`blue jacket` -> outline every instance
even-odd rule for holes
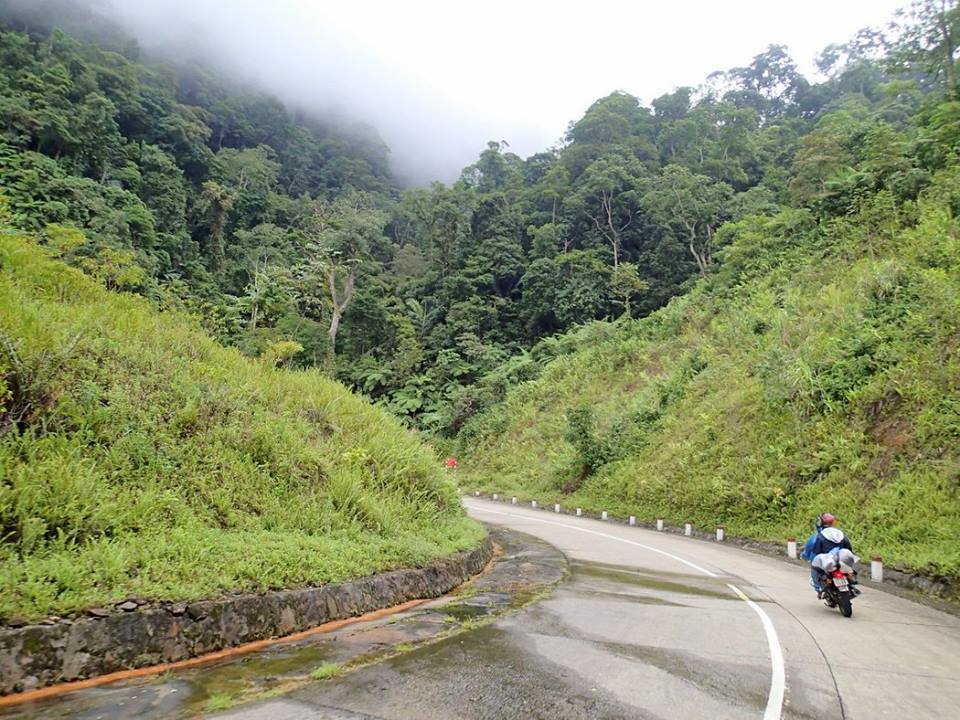
[[[837,549],[847,549],[852,551],[852,547],[848,537],[844,534],[843,539],[838,543],[830,540],[823,535],[821,529],[808,540],[804,550],[803,557],[808,560],[812,560],[819,554],[830,552]]]
[[[819,535],[819,529],[811,535],[805,543],[803,552],[801,554],[802,559],[809,561],[812,561],[815,556],[812,552],[813,547]]]

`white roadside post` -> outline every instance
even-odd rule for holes
[[[601,518],[601,520],[605,520],[604,521],[608,519],[608,515],[607,511],[602,511]]]
[[[531,500],[531,507],[534,509],[538,508],[537,507],[537,501],[533,500],[532,502]]]
[[[511,499],[512,504],[516,505],[518,501],[517,497],[512,497],[512,501]]]
[[[787,554],[789,558],[793,559],[797,559],[797,543],[796,538],[788,538],[787,545]]]
[[[883,564],[881,556],[871,556],[871,580],[875,582],[883,582]]]
[[[687,536],[692,536],[692,523],[688,521],[688,522],[685,523],[684,528],[684,535]]]
[[[495,493],[494,493],[492,497],[493,500],[495,501],[499,500],[499,495]]]
[[[582,514],[582,509],[578,507],[577,509],[576,507],[576,516],[580,517]]]
[[[475,491],[475,496],[478,497],[480,496],[480,491]]]
[[[720,542],[724,541],[725,535],[725,531],[723,527],[719,526],[716,530],[716,541]]]
[[[629,516],[628,524],[631,526],[635,526],[636,524],[636,517],[631,515],[632,516]]]
[[[555,504],[554,507],[554,512],[559,514],[561,509],[559,504]]]
[[[664,519],[660,517],[656,518],[656,527],[657,531],[663,531],[664,527]]]

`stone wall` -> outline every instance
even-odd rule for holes
[[[121,603],[116,609],[96,611],[96,616],[67,619],[20,627],[0,627],[0,695],[127,669],[178,661],[241,644],[302,631],[330,621],[347,618],[417,599],[438,597],[480,572],[492,557],[493,547],[488,537],[478,548],[430,563],[424,567],[398,570],[344,583],[304,589],[235,596],[222,599],[141,607],[135,602]]]

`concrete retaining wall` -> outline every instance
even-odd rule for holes
[[[326,622],[352,617],[412,600],[441,596],[483,569],[493,555],[493,545],[488,538],[478,548],[416,568],[393,571],[345,583],[302,589],[187,603],[174,603],[128,611],[114,609],[98,617],[85,617],[14,628],[0,626],[0,695],[127,669],[178,661],[249,642],[303,631]]]

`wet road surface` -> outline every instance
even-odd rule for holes
[[[374,663],[446,637],[476,629],[502,615],[514,613],[550,593],[568,574],[568,560],[554,547],[541,539],[502,528],[491,528],[490,536],[496,548],[495,559],[478,575],[445,596],[383,614],[379,613],[319,627],[308,635],[280,641],[265,648],[189,668],[74,690],[53,698],[28,700],[6,708],[0,702],[0,720],[111,720],[115,718],[136,718],[140,720],[178,720],[199,717],[216,709],[292,692],[300,686],[316,683],[311,674],[326,666],[325,674]],[[271,719],[286,703],[273,703],[256,713]]]
[[[629,527],[470,499],[466,504],[473,517],[541,537],[562,550],[571,561],[571,575],[551,597],[486,626],[276,698],[218,715],[231,720],[349,718],[409,719],[579,718],[821,718],[826,719],[955,717],[960,703],[960,619],[869,588],[857,599],[851,620],[815,601],[804,569],[730,547]]]

